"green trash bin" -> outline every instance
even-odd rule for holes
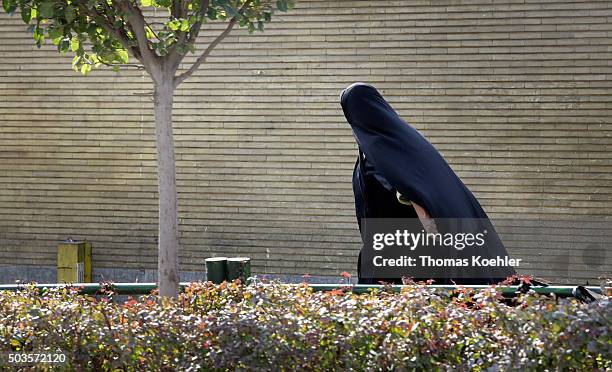
[[[227,259],[227,280],[232,281],[237,279],[241,279],[241,283],[246,284],[248,279],[251,275],[251,271],[250,258],[246,257],[233,257]]]
[[[227,257],[214,257],[205,259],[206,270],[207,280],[212,282],[216,284],[219,284],[227,280]]]

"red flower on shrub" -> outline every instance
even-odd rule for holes
[[[134,299],[135,298],[129,297],[128,301],[125,302],[124,305],[125,308],[129,309],[131,308],[139,302]]]
[[[328,292],[328,293],[333,296],[338,295],[344,295],[344,290],[340,289],[334,289]]]

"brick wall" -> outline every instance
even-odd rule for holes
[[[182,269],[201,271],[204,258],[213,255],[245,255],[254,258],[254,272],[266,273],[335,275],[344,270],[354,272],[359,243],[350,181],[355,157],[354,142],[339,105],[339,91],[356,80],[375,84],[406,120],[414,124],[442,152],[493,218],[575,219],[589,217],[612,220],[612,1],[519,0],[343,1],[300,0],[295,11],[278,15],[262,35],[235,30],[192,78],[182,85],[175,98],[175,124],[181,223]],[[68,237],[93,241],[95,268],[150,269],[156,267],[156,173],[151,85],[143,72],[98,70],[84,78],[70,69],[70,56],[60,56],[52,45],[37,50],[19,17],[0,16],[0,265],[55,265],[56,243]],[[525,270],[559,281],[591,279],[610,270],[611,248],[574,255],[569,246],[532,247],[510,236],[506,240],[512,253],[531,263]],[[202,44],[221,30],[219,24],[201,33]]]

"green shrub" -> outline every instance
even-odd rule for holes
[[[361,295],[342,291],[314,292],[306,286],[289,286],[276,283],[242,286],[236,283],[213,285],[209,283],[192,283],[178,299],[162,299],[150,294],[118,304],[104,296],[99,298],[78,294],[76,288],[53,289],[42,292],[30,285],[18,292],[0,292],[0,352],[59,350],[66,354],[68,362],[63,366],[69,370],[282,370],[487,370],[591,370],[612,368],[611,336],[612,306],[608,298],[599,303],[583,304],[571,299],[557,299],[530,295],[522,296],[514,306],[504,304],[496,287],[477,293],[464,290],[453,293],[438,292],[423,286],[414,286],[397,293],[383,290]]]

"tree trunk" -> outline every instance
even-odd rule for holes
[[[173,74],[165,74],[166,76],[155,82],[154,97],[155,120],[157,149],[158,174],[159,210],[158,250],[158,277],[159,295],[167,297],[177,297],[179,289],[179,266],[178,261],[179,239],[178,208],[174,143],[172,125],[172,109],[174,89],[173,82]]]

